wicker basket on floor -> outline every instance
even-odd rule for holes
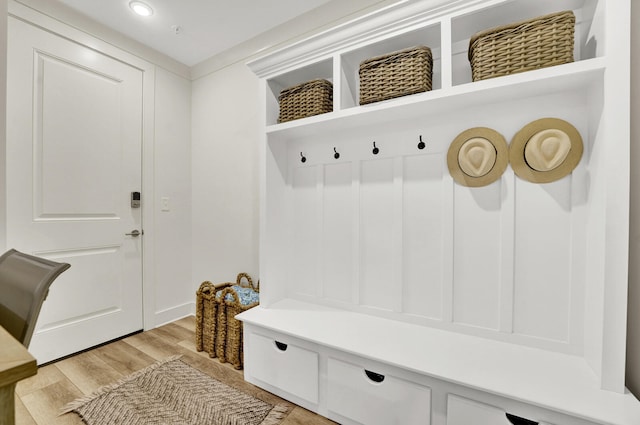
[[[333,86],[330,81],[322,79],[315,79],[286,89],[281,92],[278,100],[280,108],[278,122],[280,123],[329,112],[333,111]]]
[[[240,313],[258,305],[259,301],[246,305],[242,304],[236,291],[232,286],[228,286],[216,292],[216,302],[218,303],[217,316],[217,335],[215,341],[216,354],[220,362],[229,362],[237,369],[242,369],[243,365],[243,329],[242,322],[236,319],[235,316]],[[254,286],[250,276],[245,273],[240,273],[237,278],[236,285],[251,289],[259,294],[259,285]]]
[[[566,63],[573,62],[575,19],[573,12],[569,11],[564,11],[528,20],[494,28],[477,33],[470,40],[468,55],[472,71],[472,80],[475,81],[527,71]]]
[[[218,303],[215,297],[216,292],[227,287],[232,285],[232,283],[224,283],[216,285],[208,281],[204,281],[200,286],[196,294],[196,351],[206,351],[212,358],[216,356],[215,349],[217,331]]]
[[[359,69],[360,89],[360,96],[359,103],[362,105],[412,94],[428,91],[432,90],[432,76],[433,60],[430,48],[423,46],[417,46],[411,48],[372,58],[362,62]]]

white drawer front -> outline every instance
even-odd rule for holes
[[[249,346],[249,351],[245,353],[245,358],[251,362],[251,374],[257,379],[274,386],[312,403],[318,403],[318,354],[291,344],[287,344],[255,333],[251,333],[247,336],[251,339]]]
[[[411,425],[415,424],[430,425],[430,418],[431,392],[429,388],[388,375],[374,375],[375,371],[367,371],[362,367],[330,358],[328,358],[328,393],[327,404],[328,410],[360,423],[370,425]]]
[[[510,421],[505,411],[499,408],[461,397],[455,395],[449,394],[447,404],[447,425],[531,425],[535,424],[542,425],[553,425],[545,422],[534,422],[523,418],[513,417]]]
[[[511,425],[506,416],[504,411],[496,407],[480,403],[450,394],[447,403],[447,425],[467,425],[471,424],[478,425]]]

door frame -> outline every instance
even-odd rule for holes
[[[136,68],[142,71],[143,78],[142,89],[143,112],[142,135],[142,225],[144,232],[142,239],[142,294],[143,326],[144,330],[152,329],[156,326],[155,319],[155,280],[154,241],[155,227],[154,212],[155,188],[154,173],[155,115],[155,65],[127,52],[116,46],[70,26],[15,1],[9,1],[8,16],[22,21],[51,33],[62,37]]]

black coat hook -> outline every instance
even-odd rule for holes
[[[375,140],[373,143],[373,148],[372,152],[375,156],[376,155],[379,153],[379,149],[380,148],[376,147]]]
[[[418,144],[418,149],[422,150],[423,149],[427,146],[426,145],[422,140],[422,136],[420,134],[419,138],[420,142]]]
[[[335,147],[333,148],[334,152],[334,157],[335,159],[339,159],[340,155],[337,151]]]
[[[306,157],[302,154],[304,153],[300,152],[301,159],[299,160],[303,163],[307,162],[306,161]]]

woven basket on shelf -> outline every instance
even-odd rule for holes
[[[475,34],[470,40],[468,55],[472,70],[472,80],[477,81],[566,63],[573,62],[575,19],[573,12],[569,11],[564,11],[487,30]]]
[[[359,69],[360,91],[359,103],[362,105],[412,94],[428,91],[432,89],[432,76],[433,60],[430,48],[423,46],[418,46],[371,58],[362,62]]]
[[[216,295],[216,299],[218,303],[217,320],[217,336],[215,340],[216,354],[221,363],[228,362],[232,364],[235,369],[242,369],[243,365],[243,329],[242,322],[236,319],[235,316],[240,313],[258,305],[259,301],[246,305],[241,304],[240,300],[237,293],[231,285],[218,291]],[[244,273],[240,273],[237,278],[237,285],[248,287],[259,293],[259,285],[254,286],[250,277]],[[246,279],[247,283],[243,282],[242,278]]]
[[[280,108],[278,122],[280,123],[333,111],[333,86],[330,81],[322,79],[316,79],[286,89],[281,92],[278,100]]]
[[[216,284],[206,281],[201,284],[197,292],[196,311],[196,351],[207,351],[211,358],[218,357],[221,362],[229,362],[237,369],[241,369],[243,365],[242,336],[242,323],[234,318],[236,314],[258,305],[257,302],[247,305],[242,305],[236,292],[233,288],[234,285],[251,288],[259,293],[258,286],[254,286],[250,276],[245,273],[239,273],[235,284],[231,282]],[[225,300],[229,293],[233,301]]]

